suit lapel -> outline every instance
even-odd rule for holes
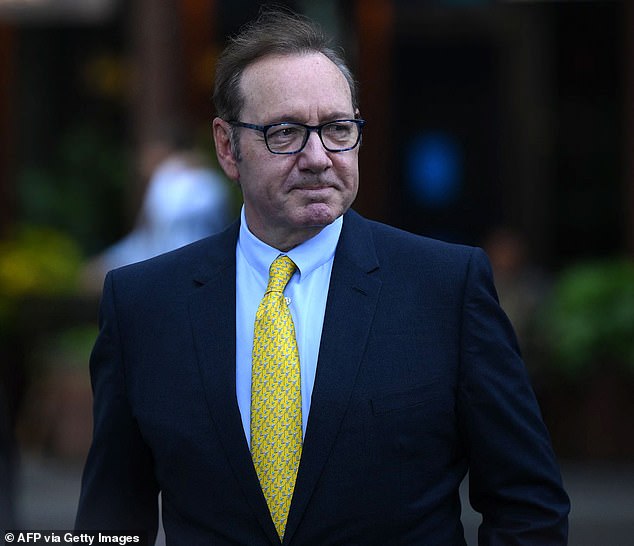
[[[332,271],[309,419],[299,471],[283,544],[288,544],[299,524],[334,443],[351,395],[377,303],[381,282],[376,274],[378,263],[368,224],[358,215],[350,210],[346,215]],[[235,372],[235,311],[236,279],[235,248],[239,226],[237,222],[219,237],[206,261],[194,279],[199,286],[190,303],[190,314],[201,375],[211,416],[235,475],[251,507],[272,544],[280,543],[256,474],[243,430],[236,395]]]
[[[236,276],[235,249],[238,232],[238,223],[218,237],[221,244],[213,246],[214,252],[198,273],[195,280],[200,285],[191,300],[189,308],[200,372],[211,416],[235,475],[252,509],[272,543],[280,543],[270,515],[252,461],[243,429],[236,397],[235,364],[236,359],[235,348],[236,332],[235,328]]]
[[[310,413],[298,476],[283,544],[288,544],[297,528],[334,443],[351,395],[377,303],[381,282],[375,272],[378,268],[378,261],[367,222],[351,210],[346,215],[332,270],[314,388],[311,401]]]

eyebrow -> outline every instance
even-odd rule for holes
[[[293,123],[306,124],[305,118],[299,116],[291,115],[285,116],[275,116],[272,120],[262,125],[267,125],[279,123],[289,122]],[[333,112],[328,115],[323,117],[319,122],[318,125],[332,121],[342,119],[355,119],[354,114],[347,113],[341,112]]]

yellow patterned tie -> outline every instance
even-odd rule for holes
[[[252,362],[251,419],[251,451],[256,471],[274,523],[281,540],[283,537],[293,492],[302,449],[302,430],[300,365],[293,322],[283,292],[296,267],[290,258],[280,255],[272,264],[269,271],[269,279],[266,291],[256,313]]]

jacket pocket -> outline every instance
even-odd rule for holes
[[[432,381],[427,383],[415,386],[402,391],[383,394],[376,397],[371,400],[373,415],[381,415],[402,410],[410,410],[418,406],[425,405],[426,403],[436,401],[442,397],[442,393],[440,387],[440,381]]]

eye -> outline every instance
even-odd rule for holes
[[[279,144],[292,142],[303,137],[304,129],[303,127],[297,125],[287,124],[282,124],[271,127],[268,131],[267,134],[268,141]]]
[[[354,129],[355,125],[351,122],[341,121],[343,122],[334,122],[324,126],[322,132],[323,136],[329,139],[336,141],[346,141],[350,139]]]

